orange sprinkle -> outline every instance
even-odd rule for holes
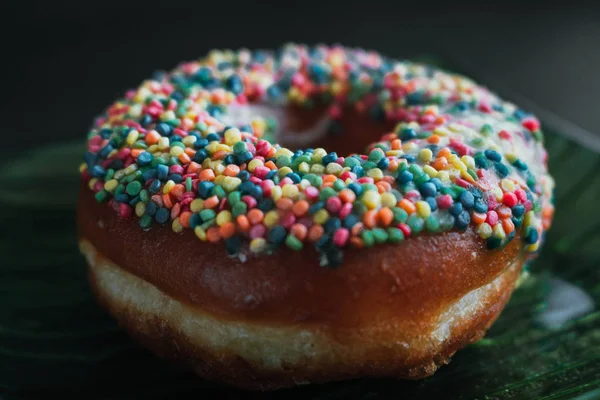
[[[208,198],[203,202],[203,207],[206,209],[211,209],[215,207],[219,204],[219,200],[217,196],[216,195]]]
[[[295,203],[294,203],[292,207],[292,211],[296,217],[301,217],[305,215],[310,207],[308,202],[305,200],[300,200]],[[348,190],[350,189],[346,189],[344,190]]]
[[[170,195],[167,193],[162,196],[162,199],[164,207],[168,208],[172,208],[173,204]]]
[[[179,216],[180,223],[184,228],[188,228],[189,226],[189,221],[191,217],[192,213],[188,211],[184,211],[186,212],[182,212]]]
[[[232,222],[226,222],[220,227],[219,232],[220,236],[225,239],[227,239],[231,237],[235,234],[236,230],[236,225]]]
[[[510,218],[512,214],[511,209],[505,206],[500,206],[496,211],[499,217],[503,219],[506,218]]]
[[[452,154],[450,149],[446,147],[444,147],[437,153],[436,157],[440,158],[442,157],[447,158]]]
[[[439,157],[435,159],[432,164],[432,167],[439,171],[446,169],[447,165],[448,167],[448,162],[446,158],[444,157]]]
[[[240,167],[234,164],[230,164],[229,166],[228,164],[223,173],[223,174],[227,176],[234,177],[240,172]]]
[[[362,248],[363,246],[363,242],[360,237],[356,236],[352,236],[354,237],[351,237],[349,241],[350,241],[351,245],[357,248]]]
[[[360,223],[355,224],[351,229],[351,233],[353,236],[357,236],[358,235],[362,232],[363,228],[363,224],[359,222]]]
[[[380,181],[375,184],[378,189],[378,192],[381,194],[387,192],[391,190],[391,186],[390,183],[387,182],[382,180],[383,181]]]
[[[393,219],[393,213],[389,207],[384,207],[379,210],[379,211],[377,215],[377,219],[382,225],[387,227],[388,226],[392,223]]]
[[[347,202],[351,203],[355,201],[356,197],[355,193],[352,190],[348,189],[344,189],[339,192],[339,197],[342,202]]]
[[[315,242],[319,239],[320,239],[324,232],[323,226],[319,225],[312,225],[308,233],[308,237],[310,241]]]
[[[215,226],[211,226],[207,231],[206,234],[207,240],[213,243],[215,243],[219,242],[221,237],[220,236],[219,227]]]
[[[502,219],[502,226],[505,233],[508,234],[513,231],[514,231],[515,228],[514,224],[510,218],[506,218]]]
[[[476,223],[476,224],[480,224],[484,222],[485,222],[487,217],[485,213],[478,213],[474,212],[476,213],[472,213],[471,217],[472,221]]]
[[[398,166],[399,165],[397,160],[395,159],[391,159],[389,162],[388,168],[390,171],[394,171],[397,170]]]
[[[202,168],[201,165],[193,161],[191,161],[187,169],[187,173],[195,173],[199,171]]]
[[[274,165],[276,164],[272,162],[274,161],[268,161],[263,165],[266,167],[270,169],[271,170],[277,169],[276,165]]]
[[[199,174],[199,179],[202,181],[213,181],[215,178],[214,171],[210,169],[203,169]]]
[[[276,153],[276,149],[273,147],[271,147],[268,151],[266,155],[265,154],[265,158],[270,158],[274,157]]]
[[[407,199],[403,199],[398,202],[398,206],[405,210],[409,215],[415,213],[416,209],[416,206],[411,202]]]
[[[324,175],[323,174],[322,179],[324,183],[327,182],[332,183],[336,181],[337,179],[338,178],[334,175],[328,174],[329,175]]]
[[[224,150],[220,150],[215,152],[211,155],[211,158],[214,160],[221,160],[225,158],[225,157],[228,153]]]
[[[151,145],[158,143],[158,142],[161,137],[161,135],[157,132],[154,130],[150,130],[152,131],[147,132],[145,136],[145,140],[146,144]]]
[[[178,217],[180,213],[181,207],[179,203],[176,203],[171,210],[170,216],[171,214],[171,219],[174,219]]]
[[[302,224],[296,223],[291,226],[290,230],[291,234],[301,241],[305,239],[307,235],[308,230],[306,226]]]
[[[195,155],[196,151],[195,149],[188,147],[183,151],[189,156],[192,157]]]
[[[259,209],[255,208],[250,210],[247,213],[247,217],[249,221],[253,226],[262,222],[264,217],[264,212]]]
[[[131,156],[134,156],[132,157],[137,158],[141,153],[145,151],[144,149],[131,149]]]
[[[282,197],[276,201],[276,205],[278,209],[286,211],[291,210],[294,204],[292,199],[283,197]]]
[[[392,139],[391,146],[392,150],[397,150],[402,149],[402,144],[400,139],[394,139],[393,141]]]
[[[163,205],[163,203],[161,195],[156,194],[151,196],[151,200],[155,203],[156,203],[157,206],[162,207]]]
[[[177,199],[180,199],[183,194],[185,191],[185,186],[182,184],[177,184],[171,189],[172,190],[168,193],[173,196]]]
[[[369,210],[363,215],[362,220],[365,226],[369,228],[374,228],[376,225],[376,221],[377,211],[375,210]]]
[[[236,219],[237,225],[239,229],[243,232],[247,232],[250,228],[250,223],[246,215],[239,215]]]
[[[186,164],[190,162],[191,160],[190,156],[185,153],[182,153],[178,158],[181,163]]]
[[[428,138],[427,141],[428,143],[435,144],[439,143],[440,139],[440,137],[436,134],[434,134]]]

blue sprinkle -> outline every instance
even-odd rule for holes
[[[311,214],[313,214],[320,210],[324,208],[325,204],[324,201],[318,201],[310,206],[308,212]]]
[[[497,162],[501,161],[501,154],[496,151],[489,149],[484,151],[485,156],[489,159],[495,162]]]
[[[417,138],[417,134],[415,130],[411,128],[404,128],[401,133],[400,135],[400,139],[403,141],[406,141],[411,140]]]
[[[169,169],[166,165],[162,164],[161,164],[157,166],[157,178],[160,180],[164,180],[166,179],[168,175]]]
[[[360,178],[364,176],[365,172],[363,167],[359,166],[354,166],[353,168],[352,166],[351,172],[357,175],[358,178]]]
[[[512,208],[512,213],[515,217],[519,218],[523,216],[525,212],[525,207],[519,203]]]
[[[179,174],[172,174],[168,176],[168,180],[171,180],[177,184],[182,182],[183,181],[183,177]]]
[[[456,202],[452,204],[449,209],[450,214],[456,217],[460,215],[463,211],[463,208],[462,203]]]
[[[89,169],[90,168],[97,162],[97,156],[93,153],[89,151],[86,151],[83,157],[85,162]]]
[[[357,197],[358,197],[362,194],[364,190],[361,184],[360,184],[356,182],[350,182],[352,183],[348,184],[348,188],[354,192]]]
[[[343,224],[345,228],[350,229],[355,226],[359,221],[360,223],[360,218],[357,216],[353,214],[350,214],[345,217]]]
[[[197,226],[201,225],[203,223],[202,219],[199,214],[200,213],[193,213],[190,218],[189,223],[191,229],[193,229]]]
[[[156,204],[152,201],[150,201],[150,202],[146,204],[145,210],[145,214],[148,215],[153,216],[156,212],[158,208]]]
[[[224,157],[223,162],[226,165],[234,164],[237,164],[237,160],[235,156],[232,154],[228,154]]]
[[[156,193],[160,190],[161,184],[162,183],[158,180],[154,180],[150,185],[148,189],[148,190],[151,194],[155,194]]]
[[[206,199],[210,197],[210,193],[211,191],[215,186],[215,184],[209,181],[203,181],[198,183],[198,192],[201,198]]]
[[[425,197],[431,197],[436,195],[437,191],[436,185],[430,182],[422,183],[419,187],[419,192],[420,190],[422,196]]]
[[[168,124],[164,122],[158,123],[155,129],[157,132],[163,136],[170,136],[172,132],[173,128]]]
[[[112,134],[112,130],[108,128],[103,128],[105,129],[101,129],[98,134],[104,139],[109,139]]]
[[[153,159],[153,155],[150,153],[146,151],[143,152],[138,155],[137,160],[137,164],[141,166],[144,166],[150,164]]]
[[[469,209],[473,208],[475,200],[475,199],[472,193],[466,190],[461,193],[459,197],[459,201],[461,202],[465,209],[469,210]]]
[[[385,157],[378,162],[377,167],[382,170],[386,170],[388,168],[389,164],[389,160]]]
[[[153,119],[151,115],[146,114],[142,116],[142,117],[140,120],[140,124],[142,127],[147,128],[153,121]]]
[[[195,143],[194,141],[194,149],[198,150],[200,149],[204,149],[209,143],[209,141],[208,140],[204,138],[199,138],[201,139],[197,139]]]
[[[336,152],[332,152],[322,157],[322,164],[325,165],[330,164],[328,163],[335,162],[338,158],[337,154]]]
[[[258,202],[257,206],[261,211],[266,212],[272,210],[275,206],[275,205],[274,201],[270,198],[264,198],[259,201]]]
[[[240,94],[244,91],[244,87],[243,83],[241,79],[237,74],[232,74],[226,81],[226,88],[228,89],[236,95]]]
[[[196,152],[192,158],[193,161],[200,164],[207,158],[208,158],[208,154],[206,150],[202,148],[202,149],[196,151]]]
[[[438,191],[442,189],[443,187],[441,180],[437,178],[433,178],[428,182],[434,184],[436,188]]]
[[[414,176],[412,173],[407,170],[405,170],[400,173],[397,178],[398,183],[403,184],[405,184],[413,180]]]
[[[508,167],[504,164],[500,162],[496,162],[494,165],[494,169],[499,177],[502,178],[504,178],[508,176],[509,175],[509,171]]]
[[[128,203],[129,201],[129,197],[127,194],[123,193],[119,194],[115,194],[114,196],[114,200],[119,203]]]
[[[93,177],[97,178],[101,178],[105,176],[106,172],[102,167],[98,165],[94,165],[93,167],[89,169],[89,174]]]
[[[533,228],[529,228],[524,238],[526,243],[530,244],[534,244],[538,241],[539,237],[538,231],[537,230]]]
[[[238,178],[243,181],[245,181],[249,179],[250,178],[250,174],[249,172],[245,170],[241,170],[236,176]]]
[[[416,161],[416,157],[411,155],[403,155],[402,158],[403,158],[409,163],[414,163]]]
[[[282,244],[285,239],[286,235],[286,231],[284,227],[279,225],[272,227],[268,233],[268,239],[271,243],[278,244]]]
[[[488,211],[488,207],[486,203],[483,201],[479,199],[477,201],[476,199],[474,206],[474,210],[479,213],[484,213]]]
[[[526,171],[528,168],[528,167],[524,162],[519,159],[518,159],[514,161],[513,164],[518,170],[522,171]]]
[[[456,228],[460,230],[463,230],[467,228],[470,222],[470,215],[467,211],[463,211],[456,217],[455,224]]]
[[[206,136],[206,140],[209,142],[216,141],[220,141],[220,139],[221,139],[219,135],[215,133],[211,133]]]
[[[240,238],[238,236],[234,236],[225,240],[225,242],[226,250],[229,255],[233,255],[238,254],[242,246],[242,242]]]
[[[429,204],[431,211],[436,211],[438,208],[437,202],[434,197],[428,197],[424,200]]]
[[[246,163],[253,159],[253,156],[251,152],[250,151],[246,151],[236,156],[240,164],[242,163]]]
[[[114,147],[109,143],[101,149],[98,153],[98,157],[99,156],[102,158],[106,158],[110,152],[114,150]]]
[[[297,184],[301,182],[301,180],[300,176],[296,173],[292,173],[294,172],[288,174],[285,176],[289,178],[294,182],[292,183]]]
[[[155,218],[156,221],[161,224],[165,224],[169,220],[170,216],[168,209],[161,207],[156,211]]]
[[[325,232],[331,234],[338,230],[342,226],[341,221],[339,218],[333,217],[335,218],[330,218],[326,221],[324,225],[323,225]]]

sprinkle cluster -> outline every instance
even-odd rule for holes
[[[270,252],[283,245],[297,251],[310,244],[321,254],[321,264],[334,267],[343,262],[343,249],[349,246],[361,248],[383,243],[398,243],[418,234],[474,229],[490,249],[504,246],[520,232],[527,252],[535,253],[552,217],[553,179],[548,175],[539,120],[463,77],[419,64],[387,59],[374,52],[338,47],[287,45],[276,51],[213,51],[204,59],[182,64],[170,73],[159,73],[118,100],[99,117],[88,136],[88,148],[80,171],[99,202],[108,202],[124,219],[136,216],[142,229],[150,229],[153,224],[169,224],[176,233],[191,228],[200,241],[224,242],[229,254],[245,257],[250,253]],[[332,130],[345,112],[358,112],[375,119],[395,122],[397,127],[360,154],[341,155],[318,148],[292,151],[269,140],[276,122],[257,116],[241,124],[226,125],[228,110],[250,103],[267,103],[281,108],[291,104],[303,107],[327,105]]]

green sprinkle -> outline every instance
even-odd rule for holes
[[[408,213],[403,209],[399,207],[394,207],[390,210],[392,210],[393,216],[393,222],[397,224],[398,223],[405,223],[408,217]]]
[[[419,233],[423,230],[424,226],[424,220],[416,215],[415,213],[408,218],[407,223],[413,233]]]
[[[375,244],[375,240],[374,236],[372,232],[368,230],[364,230],[361,235],[365,247],[371,247]]]
[[[285,155],[281,155],[276,161],[276,165],[279,169],[280,168],[291,165],[291,160],[289,156]]]
[[[336,195],[337,194],[335,190],[333,188],[329,187],[324,187],[319,194],[319,199],[323,201],[324,201],[331,197]]]
[[[134,182],[129,183],[126,188],[126,193],[132,196],[134,196],[138,195],[142,188],[142,187],[141,183],[137,181],[132,181]]]
[[[186,189],[187,192],[191,192],[193,190],[192,181],[191,177],[187,177],[185,181],[185,185]]]
[[[294,235],[290,234],[286,237],[285,241],[286,245],[290,248],[296,251],[300,251],[303,247],[303,243],[297,238]]]
[[[247,208],[247,206],[245,202],[241,201],[238,201],[232,208],[232,213],[234,217],[238,217],[237,216],[246,214]]]
[[[388,239],[388,241],[392,243],[398,243],[404,240],[404,236],[403,232],[399,228],[391,227],[387,229]]]
[[[109,194],[110,193],[103,189],[93,195],[94,196],[98,202],[102,202],[107,199],[107,198]]]
[[[152,224],[153,220],[152,216],[148,215],[143,215],[140,219],[139,221],[139,225],[144,229],[145,229],[149,228]]]
[[[375,242],[379,244],[384,243],[388,240],[388,234],[385,229],[379,228],[374,228],[372,231],[374,238]]]
[[[430,216],[426,219],[425,223],[425,227],[427,231],[434,232],[438,232],[440,229],[440,224],[439,220],[435,217],[434,216]]]
[[[205,209],[199,212],[199,214],[200,218],[204,221],[207,221],[216,217],[216,213],[211,209]]]
[[[211,194],[214,196],[215,194],[219,199],[220,200],[226,197],[226,193],[222,186],[218,185],[217,185],[211,190]]]
[[[241,202],[241,194],[239,191],[235,191],[230,193],[229,193],[228,197],[227,195],[228,202],[232,207],[236,205],[240,200]]]
[[[150,201],[150,197],[149,192],[145,189],[144,189],[140,191],[139,195],[142,202],[147,203]]]
[[[337,179],[333,184],[333,189],[339,192],[339,191],[343,190],[346,186],[344,182],[340,179]]]

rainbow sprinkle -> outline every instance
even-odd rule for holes
[[[348,246],[362,248],[384,243],[399,243],[414,235],[474,229],[490,249],[503,247],[520,232],[526,251],[535,254],[555,212],[552,203],[553,181],[547,172],[543,137],[538,120],[466,78],[420,64],[387,59],[374,52],[338,47],[287,45],[276,51],[213,51],[204,59],[179,65],[172,73],[160,73],[110,106],[89,133],[81,174],[99,202],[107,202],[124,218],[137,216],[140,227],[146,230],[157,224],[170,224],[176,234],[191,228],[200,241],[225,242],[228,254],[269,253],[282,246],[298,251],[308,245],[314,246],[321,255],[321,264],[334,267],[343,262],[343,249]],[[308,107],[327,103],[331,128],[349,107],[372,118],[396,122],[396,128],[368,147],[365,154],[339,155],[321,148],[292,151],[268,140],[275,126],[268,118],[254,117],[240,125],[226,125],[228,110],[250,103],[262,103]]]

